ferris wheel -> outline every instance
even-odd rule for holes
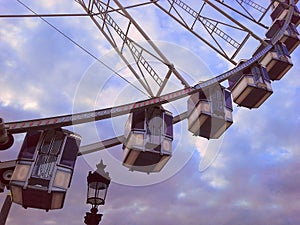
[[[221,0],[210,1],[154,0],[121,1],[117,0],[75,0],[82,8],[84,13],[80,15],[89,17],[101,34],[113,48],[126,67],[127,71],[136,82],[131,81],[125,76],[100,60],[44,19],[51,16],[79,16],[75,14],[41,14],[28,8],[32,14],[26,17],[39,17],[58,31],[108,69],[146,97],[142,100],[86,112],[20,121],[7,122],[4,118],[0,120],[0,150],[10,149],[14,142],[13,134],[27,133],[15,165],[9,165],[9,169],[14,171],[11,179],[2,181],[11,186],[13,201],[26,207],[49,209],[62,208],[64,196],[69,186],[77,156],[84,155],[97,151],[119,145],[123,146],[123,165],[133,171],[149,173],[160,172],[172,157],[172,145],[174,138],[173,125],[187,119],[188,123],[188,131],[194,135],[208,139],[218,139],[233,123],[233,104],[250,109],[259,107],[273,94],[272,83],[281,79],[293,65],[291,55],[300,43],[300,36],[296,28],[300,23],[300,13],[296,5],[298,1],[288,0],[257,1],[247,0],[237,0],[233,1]],[[152,40],[148,33],[145,21],[135,18],[136,13],[149,8],[157,9],[163,16],[182,28],[205,48],[205,52],[211,52],[232,66],[229,70],[205,80],[200,80],[192,84],[169,59],[158,43]],[[87,145],[79,147],[83,134],[76,134],[61,127],[108,119],[129,114],[123,135]],[[48,193],[55,192],[47,205],[41,205],[38,197],[34,203],[18,198],[18,191],[43,192],[38,186],[46,187]],[[185,111],[177,115],[166,109],[165,105],[187,97]],[[182,86],[178,89],[170,91],[166,87],[174,79]],[[4,15],[0,17],[21,17],[26,15]],[[54,198],[62,200],[58,204],[50,203]],[[43,198],[43,193],[38,195]]]

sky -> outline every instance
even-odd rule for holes
[[[200,137],[194,137],[187,129],[187,120],[174,125],[173,156],[159,174],[148,174],[127,171],[122,165],[122,146],[117,146],[107,150],[78,157],[70,189],[68,190],[63,209],[46,212],[35,209],[25,209],[13,203],[6,225],[48,225],[65,224],[76,225],[83,224],[85,212],[89,212],[90,206],[85,204],[87,187],[86,178],[88,171],[94,170],[102,158],[112,179],[105,205],[98,208],[104,215],[100,225],[148,225],[153,224],[226,225],[232,224],[247,225],[258,224],[287,225],[300,223],[299,160],[300,109],[297,103],[300,96],[300,83],[298,78],[300,52],[298,47],[292,54],[293,67],[280,81],[272,82],[273,93],[259,109],[248,109],[234,106],[233,117],[235,123],[218,139],[209,141]],[[114,50],[90,19],[85,17],[46,18],[45,19],[113,70],[108,69],[40,18],[0,18],[0,62],[1,66],[0,87],[0,116],[7,122],[47,117],[103,108],[147,98],[144,94],[115,74],[116,71],[140,89],[139,84],[121,62]],[[152,5],[129,11],[155,43],[186,79],[192,85],[220,74],[232,68],[232,64],[217,54]],[[123,134],[124,126],[127,116],[81,125],[66,127],[82,135],[82,145],[88,144]],[[38,13],[82,13],[83,9],[75,2],[70,0],[53,1],[23,0],[25,4]],[[29,10],[16,1],[0,0],[0,14],[30,14]],[[15,144],[8,150],[0,152],[0,162],[16,158],[25,134],[15,134]],[[176,115],[186,110],[186,98],[164,106]],[[251,38],[238,57],[249,59],[259,43]],[[240,20],[259,36],[263,38],[265,30]],[[166,91],[183,88],[173,76]],[[147,46],[136,32],[132,28],[133,36],[143,45]],[[229,29],[227,31],[238,40],[243,36]],[[121,16],[116,15],[121,27],[126,25]],[[197,2],[189,0],[188,2],[199,11]],[[0,193],[1,204],[7,193]],[[270,26],[270,20],[267,16],[263,22]],[[158,71],[165,71],[157,65]],[[265,1],[255,1],[265,5]],[[210,12],[212,16],[218,13]]]

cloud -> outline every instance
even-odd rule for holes
[[[298,103],[300,86],[298,76],[299,48],[292,55],[294,66],[282,80],[272,83],[274,94],[258,109],[249,110],[242,108],[234,108],[234,123],[222,137],[220,142],[207,141],[199,137],[193,137],[187,130],[186,121],[175,126],[174,154],[161,174],[157,175],[123,172],[118,174],[123,177],[123,183],[116,180],[111,183],[108,193],[106,205],[99,209],[104,214],[102,224],[140,225],[165,224],[175,225],[184,223],[193,225],[222,224],[264,225],[268,223],[276,225],[298,224],[300,220],[299,215],[299,140],[298,136],[300,124]],[[2,93],[0,97],[1,116],[6,121],[29,119],[101,108],[143,98],[136,90],[117,77],[110,71],[105,76],[90,66],[95,60],[75,46],[39,19],[9,20],[0,19],[0,59],[1,71],[0,84]],[[189,35],[183,35],[184,30],[172,23],[151,7],[145,7],[132,11],[152,38],[178,44],[165,45],[166,42],[156,42],[170,60],[187,78],[191,84],[223,72],[228,68],[228,64]],[[74,225],[83,224],[84,216],[90,208],[85,202],[87,188],[86,177],[89,170],[94,170],[102,155],[98,153],[90,154],[91,162],[82,156],[78,158],[75,169],[71,187],[68,191],[64,209],[46,213],[40,210],[25,209],[13,203],[7,225],[30,224],[67,224]],[[133,78],[120,62],[110,55],[111,48],[88,18],[49,19],[48,20],[97,56],[103,55],[102,59],[122,72],[129,80]],[[101,121],[96,124],[98,131],[85,126],[77,128],[84,137],[83,143],[88,144],[96,136],[97,140],[123,133],[125,117],[112,121]],[[47,3],[37,2],[29,4],[38,12],[64,12],[69,10],[80,11],[78,7],[68,1],[55,2],[47,0]],[[121,145],[107,151],[114,160],[115,165],[106,159],[107,170],[118,173],[116,164],[121,167],[122,154]],[[20,134],[15,136],[16,141],[12,149],[0,154],[1,160],[15,159],[24,136]],[[186,98],[169,107],[175,113],[184,111],[186,107]],[[6,4],[4,9],[12,12],[24,12],[23,7]],[[200,166],[204,159],[210,159],[214,156],[206,168]],[[87,72],[91,72],[90,82],[84,83]],[[104,88],[99,87],[102,81],[114,76],[104,84]],[[5,194],[0,194],[0,203],[4,200]],[[177,88],[179,84],[175,83],[168,88]],[[138,183],[148,184],[136,186],[132,185]],[[251,46],[244,50],[251,51]],[[184,47],[192,50],[187,52]],[[0,9],[4,8],[2,3]]]

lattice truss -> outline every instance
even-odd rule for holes
[[[263,43],[264,41],[251,30],[254,30],[247,26],[250,22],[253,26],[264,29],[268,29],[262,22],[263,19],[271,6],[270,1],[264,1],[263,5],[251,0],[211,0],[195,1],[191,4],[181,0],[172,0],[156,1],[152,0],[153,3],[201,40],[208,46],[233,64],[236,64],[235,58],[249,39],[251,37]],[[245,23],[239,22],[241,21],[248,21]],[[238,15],[240,19],[235,19]],[[231,15],[234,14],[235,18]],[[242,24],[248,24],[246,26]]]
[[[108,0],[104,1],[94,0],[77,0],[94,22],[109,42],[113,46],[132,73],[146,90],[151,98],[108,108],[68,115],[6,123],[0,118],[0,134],[11,137],[9,144],[14,143],[12,134],[26,132],[30,130],[38,130],[61,127],[101,120],[123,115],[130,113],[135,110],[143,109],[165,104],[194,94],[214,84],[224,82],[235,75],[243,73],[257,62],[261,61],[262,66],[269,65],[266,69],[269,74],[273,73],[271,80],[279,80],[292,65],[290,54],[299,44],[299,35],[296,30],[290,37],[290,23],[293,19],[295,24],[299,25],[299,12],[293,4],[289,5],[283,2],[284,10],[281,14],[285,15],[284,24],[278,28],[277,19],[271,16],[275,21],[269,30],[262,21],[270,7],[270,1],[261,0],[260,4],[256,1],[245,0],[227,1],[197,1],[189,0],[195,5],[189,5],[180,0],[136,0],[126,1],[126,6],[121,5],[118,0]],[[203,82],[199,82],[193,86],[189,86],[159,49],[150,39],[144,31],[128,13],[127,9],[142,6],[149,4],[156,5],[179,23],[192,31],[192,33],[230,61],[235,63],[234,58],[241,51],[248,39],[254,39],[266,45],[256,44],[247,49],[247,59],[242,61],[243,63],[228,71]],[[125,137],[121,136],[84,147],[84,154],[100,149],[108,148],[122,143]],[[162,93],[167,81],[173,74],[180,80],[185,87],[172,92]],[[256,35],[256,30],[251,27],[249,21],[257,27],[261,27],[264,31],[262,38],[267,37],[271,39],[266,43]],[[173,125],[188,117],[187,111],[173,118]],[[234,55],[230,57],[224,46],[228,46],[235,49],[230,53]],[[287,42],[291,49],[284,50],[282,42]],[[230,15],[234,13],[240,15],[239,19],[234,19]],[[153,92],[151,81],[156,85],[156,93]],[[206,12],[207,8],[216,12],[210,14]],[[245,34],[242,38],[233,31]],[[211,40],[215,41],[216,46],[208,44]],[[149,19],[145,11],[141,10],[145,15],[145,19]],[[34,14],[35,17],[50,16]],[[284,66],[278,66],[282,61]],[[140,45],[138,41],[145,41]],[[246,18],[247,23],[241,20]],[[259,46],[256,52],[252,51]],[[291,39],[286,39],[287,34]],[[12,17],[20,17],[19,14]],[[219,44],[222,40],[225,44]],[[257,85],[262,85],[259,81]],[[280,57],[279,61],[276,56]],[[278,71],[279,67],[283,68]],[[3,149],[7,149],[4,145]]]
[[[189,4],[181,0],[163,0],[135,1],[125,2],[126,6],[122,5],[118,0],[78,0],[77,2],[82,6],[102,33],[119,55],[129,70],[140,84],[147,92],[151,97],[161,95],[170,77],[174,74],[185,87],[189,85],[145,32],[146,28],[142,28],[139,24],[128,12],[128,8],[133,8],[150,4],[155,5],[188,30],[204,43],[206,47],[208,46],[222,56],[228,61],[235,65],[237,64],[237,57],[249,39],[255,39],[261,43],[265,42],[247,25],[250,23],[263,29],[267,29],[262,20],[271,6],[270,2],[265,0],[263,5],[257,1],[247,0],[238,0],[232,1],[226,0],[204,1],[190,1]],[[236,20],[237,15],[241,18]],[[242,22],[242,20],[247,20],[247,22]]]
[[[128,68],[151,97],[160,95],[171,75],[175,75],[181,82],[184,86],[188,86],[188,84],[159,49],[152,41],[131,15],[127,11],[118,0],[113,1],[107,0],[108,1],[90,0],[87,4],[83,1],[77,1],[80,3],[87,13],[89,13],[93,21],[102,33],[119,55]]]

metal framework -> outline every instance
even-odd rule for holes
[[[247,68],[264,56],[279,40],[283,35],[291,19],[294,9],[294,1],[291,0],[288,14],[284,25],[278,33],[272,38],[270,43],[266,43],[243,25],[236,21],[219,7],[211,1],[205,0],[201,8],[198,12],[180,0],[167,0],[168,8],[164,8],[159,1],[153,0],[139,4],[125,7],[117,0],[110,1],[90,0],[87,5],[83,0],[77,0],[89,16],[109,42],[115,48],[117,52],[136,78],[149,94],[151,98],[137,102],[98,110],[74,114],[31,120],[6,123],[6,130],[11,134],[25,132],[29,130],[42,129],[53,127],[60,127],[101,120],[127,114],[135,110],[165,104],[183,98],[199,91],[204,88],[216,83],[220,83]],[[205,30],[213,37],[216,35],[236,49],[233,56],[229,57],[225,50],[217,49],[210,45],[209,46],[223,56],[230,62],[235,63],[233,59],[243,46],[243,44],[250,36],[265,44],[263,49],[244,63],[226,72],[208,80],[190,87],[180,74],[127,11],[128,8],[146,5],[153,3],[194,34],[207,44],[207,40],[201,38],[201,36],[193,30],[196,23],[202,24]],[[124,136],[120,136],[97,143],[81,147],[81,155],[114,146],[122,143]],[[260,6],[253,1],[236,0],[242,6],[248,5],[258,11],[263,15],[259,18],[255,20],[245,8],[246,13],[238,12],[240,14],[259,25],[265,27],[260,21],[270,7],[270,5],[265,8]],[[208,5],[236,24],[234,26],[206,17],[202,14],[203,8],[208,6]],[[184,86],[184,88],[173,92],[161,95],[162,92],[168,80],[173,73]],[[234,28],[246,33],[246,37],[240,43],[221,29],[220,25],[228,25],[228,27]],[[165,66],[167,70],[162,78],[148,60],[149,57],[155,59]],[[133,29],[141,35],[148,44],[146,48],[137,43],[130,34]],[[182,13],[194,18],[193,24],[189,25],[184,21]],[[186,118],[186,112],[173,118],[173,123],[179,122]],[[149,84],[149,78],[155,81],[158,88],[156,95]],[[117,23],[115,17],[120,17],[126,21],[126,25],[122,27]],[[132,57],[134,61],[138,66],[134,68],[128,60],[128,54]],[[215,1],[231,10],[234,9],[223,1]],[[217,38],[213,39],[217,42]],[[222,47],[220,43],[218,46]]]
[[[121,4],[119,1],[109,1],[89,0],[88,5],[82,0],[78,2],[90,16],[92,20],[121,58],[133,74],[150,96],[159,96],[162,92],[169,78],[173,73],[187,88],[188,84],[184,79],[168,60],[145,32]],[[151,58],[159,62],[167,67],[167,70],[164,76],[159,75],[156,70],[150,62]],[[138,32],[148,44],[148,48],[142,46],[136,42],[132,36],[132,32]],[[149,83],[149,76],[153,79],[159,88],[156,94],[154,94],[153,87]],[[115,17],[121,15],[123,22],[126,21],[126,25],[121,27],[115,18]],[[132,58],[138,67],[136,68],[131,65],[130,58]],[[113,3],[117,6],[119,10],[114,9]]]
[[[265,8],[257,4],[253,1],[236,0],[244,12],[241,12],[229,5],[231,2],[227,4],[223,1],[217,1],[219,5],[213,3],[212,1],[204,0],[198,10],[195,9],[181,0],[168,0],[166,1],[153,1],[156,6],[166,13],[176,21],[208,46],[234,65],[236,65],[235,57],[236,57],[250,37],[256,38],[259,42],[264,43],[264,40],[258,36],[252,31],[230,15],[222,10],[220,6],[224,6],[231,11],[237,13],[248,20],[264,28],[268,28],[260,22],[266,14],[267,10],[271,7],[271,3]],[[205,10],[206,7],[212,8],[217,12],[220,17],[217,19],[211,18],[206,15]],[[251,13],[244,5],[245,4],[249,5],[263,14],[259,18],[255,18]],[[239,40],[230,33],[238,32]],[[231,47],[224,48],[224,44]],[[200,28],[196,26],[200,24]]]
[[[268,28],[261,22],[264,17],[271,6],[264,7],[251,0],[234,0],[244,11],[239,11],[230,5],[227,0],[215,0],[216,4],[208,0],[204,0],[198,12],[180,0],[164,0],[168,3],[164,5],[158,0],[151,0],[143,3],[125,7],[117,0],[89,0],[87,5],[83,0],[75,0],[82,6],[86,13],[84,14],[77,14],[11,15],[0,15],[0,17],[35,17],[68,16],[89,16],[108,41],[115,49],[132,73],[149,95],[150,98],[141,101],[99,110],[40,119],[6,123],[2,133],[12,134],[26,132],[32,130],[45,129],[80,124],[114,117],[127,114],[133,111],[164,104],[186,97],[202,90],[202,89],[224,81],[251,66],[265,56],[283,36],[291,20],[294,10],[294,0],[290,0],[288,11],[284,24],[276,35],[267,43],[253,32],[241,23],[222,10],[221,6],[226,8],[238,14],[261,27]],[[190,86],[149,37],[128,12],[127,9],[154,3],[157,6],[168,15],[205,43],[207,45],[231,63],[236,64],[235,58],[242,49],[249,38],[253,38],[264,44],[264,48],[242,64],[237,66],[231,70],[200,83]],[[96,143],[80,147],[79,156],[106,149],[123,143],[125,138],[123,135]],[[161,95],[171,75],[176,76],[179,81],[183,84],[184,88],[173,92]],[[0,213],[0,225],[5,224],[12,202],[10,196],[7,196]],[[205,7],[209,7],[214,9],[223,16],[228,19],[231,23],[223,22],[225,21],[210,18],[203,13]],[[137,43],[131,33],[132,29],[139,33],[148,45],[145,47]],[[228,33],[227,28],[235,29],[245,34],[240,41]],[[153,58],[167,69],[161,77],[161,71],[158,72],[151,62]],[[15,165],[15,161],[9,161],[0,163],[0,169],[4,170],[9,169]],[[173,124],[177,123],[187,118],[187,113],[185,112],[173,118]],[[116,15],[126,21],[126,25],[120,26],[117,21]],[[259,13],[260,17],[255,17],[247,7],[251,8]],[[229,51],[222,46],[224,42],[235,50]],[[202,34],[204,30],[209,38],[214,41],[215,46]],[[195,29],[198,23],[201,25],[201,33]],[[128,58],[131,57],[137,66],[133,66]],[[192,23],[189,23],[186,17],[192,18]],[[154,89],[151,81],[157,85]]]

